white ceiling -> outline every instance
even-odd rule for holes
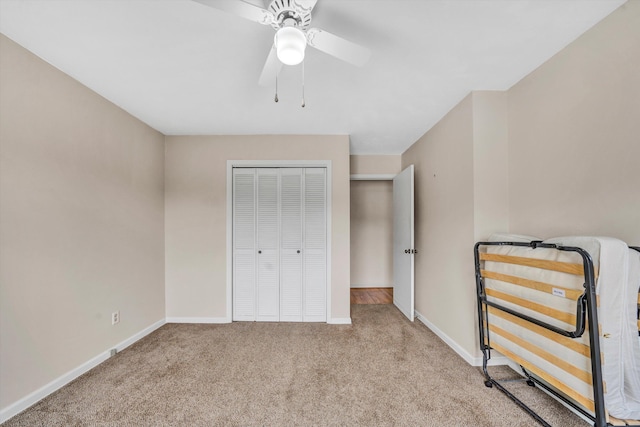
[[[311,27],[318,27],[370,48],[373,57],[361,69],[309,48],[305,60],[305,108],[301,108],[301,66],[284,67],[279,79],[279,103],[274,102],[274,86],[260,87],[257,82],[273,40],[273,29],[188,0],[0,0],[0,31],[18,43],[146,123],[165,134],[350,134],[352,154],[401,154],[472,90],[506,90],[619,6],[625,0],[319,0],[313,12]],[[262,0],[249,0],[256,5]]]

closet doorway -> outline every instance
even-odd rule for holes
[[[230,199],[227,204],[231,223],[227,233],[230,246],[230,297],[226,298],[234,321],[266,321],[325,322],[329,318],[330,302],[330,241],[328,232],[330,223],[330,169],[327,165],[280,163],[261,162],[257,164],[236,161],[229,164]]]
[[[351,288],[350,292],[352,304],[393,304],[393,185],[391,180],[368,180],[352,180],[350,184],[350,208],[351,278]]]
[[[414,167],[411,165],[397,175],[352,175],[351,194],[351,304],[384,304],[392,302],[409,320],[414,321],[414,263],[416,251],[414,243]]]

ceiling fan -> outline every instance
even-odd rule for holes
[[[357,66],[362,66],[367,62],[370,56],[370,51],[366,48],[351,42],[324,30],[316,28],[309,28],[311,21],[311,12],[318,0],[272,0],[266,9],[240,0],[194,0],[197,2],[241,17],[261,24],[271,26],[276,32],[273,45],[270,51],[258,82],[263,86],[267,84],[278,75],[283,64],[290,65],[299,64],[304,58],[305,47],[308,45],[344,61]]]

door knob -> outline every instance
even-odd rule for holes
[[[298,255],[301,251],[299,250],[297,250]]]
[[[262,253],[261,250],[258,250],[258,254],[261,254]]]
[[[405,254],[409,253],[409,249],[405,249],[404,252]]]

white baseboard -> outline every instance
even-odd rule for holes
[[[417,311],[415,311],[416,317],[458,354],[461,357],[468,363],[473,366],[482,366],[483,358],[474,356],[469,353],[450,337],[428,320],[421,314]],[[488,361],[488,366],[506,365],[508,361],[507,357],[501,356],[493,357]]]
[[[382,180],[392,180],[398,175],[396,174],[351,174],[350,176],[350,180],[377,180],[375,181]]]
[[[231,323],[231,319],[226,317],[166,317],[166,323],[178,323],[201,324],[218,324]]]
[[[166,317],[166,323],[171,323],[210,324],[218,324],[231,323],[231,319],[224,317]],[[345,318],[331,318],[326,322],[329,324],[346,324],[350,325],[352,323],[350,317]]]
[[[161,319],[153,324],[118,344],[114,347],[119,352],[123,350],[138,341],[144,337],[162,326],[166,323],[165,319]],[[106,351],[107,355],[109,354],[109,351]]]
[[[345,318],[332,318],[328,319],[327,323],[330,324],[336,324],[351,325],[352,323],[350,316]]]
[[[101,353],[72,370],[52,381],[44,386],[12,404],[7,407],[0,410],[0,424],[8,420],[72,381],[97,366],[110,357],[110,349]],[[130,337],[113,347],[119,352],[136,342],[165,324],[165,320],[162,319]]]

